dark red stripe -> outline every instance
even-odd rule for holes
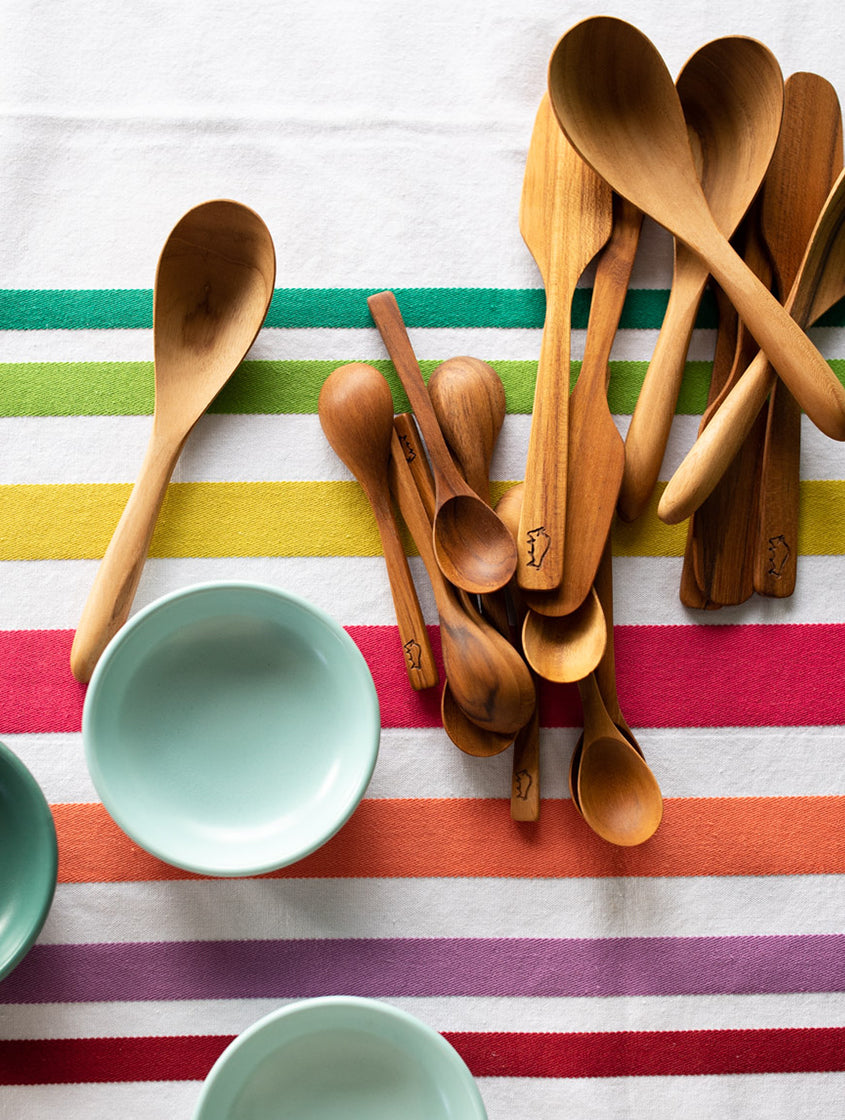
[[[537,1077],[560,1078],[838,1072],[845,1070],[845,1027],[753,1029],[678,1031],[550,1032],[444,1032],[444,1037],[455,1047],[476,1077]],[[208,1036],[148,1037],[0,1041],[0,1085],[13,1085],[202,1080],[233,1036]]]

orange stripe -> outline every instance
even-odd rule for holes
[[[655,836],[637,849],[614,848],[594,836],[567,800],[543,800],[539,823],[515,823],[510,818],[506,799],[365,799],[343,830],[317,853],[274,875],[287,878],[360,877],[519,877],[551,878],[633,876],[696,876],[845,874],[845,832],[842,828],[845,797],[770,797],[766,798],[699,798],[666,800],[663,822]],[[121,832],[98,803],[53,805],[59,841],[59,882],[111,882],[195,878],[148,855]]]

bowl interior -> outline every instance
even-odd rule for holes
[[[311,1120],[474,1120],[484,1120],[486,1113],[472,1075],[456,1051],[442,1036],[415,1018],[380,1001],[343,997],[329,997],[296,1003],[266,1017],[236,1039],[216,1063],[205,1084],[194,1120],[278,1120],[307,1117]]]
[[[344,823],[364,793],[376,759],[379,735],[378,705],[372,678],[360,651],[337,623],[305,601],[272,588],[234,584],[201,585],[165,598],[138,614],[114,639],[95,670],[85,702],[83,735],[89,768],[102,802],[119,825],[146,850],[181,868],[214,875],[255,874],[291,863],[317,848]]]
[[[57,876],[57,842],[54,822],[44,795],[31,773],[12,751],[0,742],[0,978],[8,974],[20,961],[32,945],[41,929],[53,898]]]

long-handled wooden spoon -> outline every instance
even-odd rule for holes
[[[549,92],[555,112],[571,143],[610,185],[688,245],[706,264],[811,420],[831,438],[845,440],[845,388],[797,322],[744,264],[717,226],[701,190],[681,105],[672,78],[655,47],[640,31],[624,21],[605,16],[589,18],[574,26],[560,41],[552,54],[549,70]]]
[[[801,72],[790,75],[785,84],[785,107],[780,137],[763,187],[761,227],[771,258],[781,299],[791,289],[818,216],[843,165],[843,124],[839,100],[832,84],[817,74]],[[754,538],[753,586],[758,593],[784,598],[794,591],[797,567],[801,411],[787,387],[775,379],[770,394],[761,474],[757,532]]]
[[[738,449],[768,396],[775,376],[765,352],[761,350],[721,403],[668,483],[658,505],[658,516],[667,523],[677,523],[697,509],[712,490]],[[816,225],[797,276],[785,305],[798,323],[810,325],[845,295],[845,173],[839,175]]]
[[[413,688],[419,691],[437,684],[438,674],[425,623],[392,509],[388,477],[393,429],[394,406],[391,391],[383,375],[370,364],[350,363],[334,370],[324,382],[318,400],[319,420],[329,443],[359,482],[369,502],[379,531],[398,627],[406,673]]]
[[[559,585],[563,573],[567,488],[566,484],[570,363],[571,302],[578,278],[610,235],[612,218],[611,192],[607,185],[580,157],[559,131],[545,94],[538,110],[528,152],[519,215],[521,234],[538,266],[545,287],[546,306],[525,472],[525,494],[518,538],[518,581],[524,589],[549,590]]]
[[[591,305],[580,372],[570,398],[563,575],[557,590],[544,599],[536,596],[531,609],[546,614],[569,614],[587,600],[611,523],[623,476],[625,457],[624,443],[610,412],[607,399],[610,354],[619,323],[638,245],[643,213],[619,195],[613,195],[613,231],[596,264]]]
[[[516,570],[517,556],[514,541],[491,507],[462,478],[452,459],[439,426],[394,294],[386,291],[368,297],[368,306],[407,394],[426,443],[434,474],[436,504],[432,534],[434,554],[444,576],[453,584],[471,593],[492,592],[505,585]]]
[[[158,261],[154,292],[154,328],[155,403],[151,436],[137,480],[97,572],[82,613],[71,650],[70,669],[78,681],[88,681],[105,646],[123,625],[130,611],[162,502],[179,454],[191,430],[249,350],[266,316],[275,283],[275,253],[270,233],[261,218],[249,208],[231,200],[212,200],[187,211],[169,234]]]
[[[783,107],[783,78],[773,54],[758,41],[740,36],[727,36],[705,44],[689,59],[677,77],[676,84],[703,193],[716,224],[725,237],[731,237],[760,187],[777,140]],[[666,313],[634,411],[625,443],[625,467],[618,506],[622,518],[635,520],[644,510],[654,489],[669,437],[697,313],[710,271],[701,257],[676,238],[673,278]]]
[[[452,696],[467,717],[482,728],[502,734],[514,733],[528,721],[535,703],[535,692],[528,667],[513,646],[475,611],[466,595],[461,595],[444,577],[437,562],[431,538],[431,523],[397,431],[393,436],[391,460],[391,487],[403,518],[427,569],[439,615],[444,667]]]

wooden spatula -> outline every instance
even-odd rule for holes
[[[830,190],[843,166],[843,130],[841,109],[835,89],[824,77],[801,71],[790,76],[785,83],[785,101],[781,132],[763,188],[761,228],[773,262],[777,294],[783,300],[792,286],[813,228]],[[790,596],[796,587],[801,411],[787,387],[777,379],[774,384],[769,401],[760,486],[759,515],[753,571],[754,587],[760,594],[777,597]]]
[[[612,217],[611,191],[607,184],[582,160],[562,134],[545,95],[539,106],[528,153],[519,216],[520,231],[541,272],[546,292],[546,308],[525,474],[525,494],[517,544],[518,552],[517,579],[526,590],[550,590],[559,585],[563,573],[567,467],[571,305],[576,284],[587,265],[610,236]]]

